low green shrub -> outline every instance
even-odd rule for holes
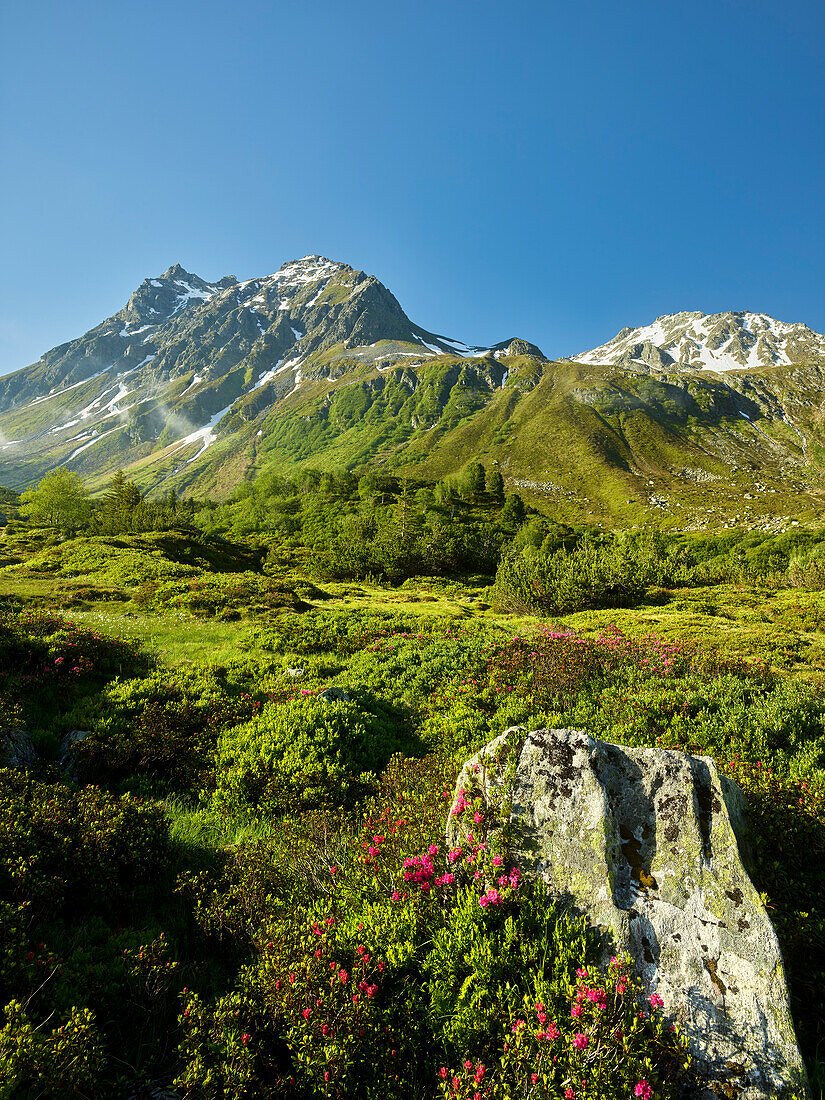
[[[48,1096],[60,1100],[78,1096],[101,1097],[100,1077],[105,1058],[93,1015],[89,1010],[73,1008],[65,1021],[48,1032],[33,1023],[20,1003],[12,1000],[2,1010],[2,1026],[0,1030],[0,1094],[3,1098],[37,1096]]]
[[[71,725],[89,732],[73,751],[84,779],[119,784],[134,776],[146,777],[166,788],[185,789],[212,786],[214,769],[214,753],[220,729],[256,715],[261,705],[236,679],[210,666],[187,666],[174,671],[156,670],[151,676],[127,680],[113,679],[96,695],[74,708],[66,718]]]
[[[750,846],[753,862],[748,868],[755,886],[762,894],[782,946],[797,1034],[804,1052],[822,1050],[825,1038],[825,785],[806,776],[790,777],[760,761],[745,761],[737,754],[723,761],[725,771],[739,783],[746,796]],[[820,1062],[820,1075],[825,1068]]]
[[[511,550],[503,554],[498,567],[494,588],[494,602],[499,609],[511,612],[561,615],[589,608],[632,606],[642,597],[647,586],[654,581],[654,573],[645,568],[631,548],[612,545],[601,546],[593,542],[585,542],[570,552],[561,548],[548,556],[529,546],[521,550]]]
[[[60,782],[43,782],[23,770],[0,769],[0,898],[11,904],[28,906],[29,920],[42,920],[47,913],[69,915],[78,912],[128,913],[139,895],[161,884],[168,859],[167,828],[161,809],[128,796],[116,797],[91,785],[76,791]]]
[[[152,661],[134,642],[118,638],[114,639],[43,612],[0,613],[0,696],[2,709],[15,710],[19,719],[33,726],[56,726],[67,711],[80,700],[98,690],[105,681],[116,675],[130,676],[146,670]]]
[[[410,745],[410,737],[405,737],[390,712],[376,703],[371,711],[349,700],[317,698],[309,693],[280,705],[267,703],[256,718],[222,732],[216,752],[217,800],[250,804],[276,814],[316,807],[349,806],[365,794],[392,754]]]
[[[809,549],[795,553],[790,559],[787,570],[787,581],[791,587],[817,591],[825,589],[825,545],[818,544]]]
[[[195,991],[183,999],[180,1088],[193,1096],[228,1097],[251,1096],[264,1080],[269,1096],[386,1099],[451,1093],[515,1099],[526,1094],[550,1098],[567,1086],[583,1097],[604,1097],[607,1089],[656,1088],[656,1096],[676,1096],[685,1074],[685,1053],[679,1037],[663,1028],[655,997],[644,1014],[638,1010],[639,988],[620,959],[603,976],[592,966],[599,944],[580,918],[551,901],[542,889],[525,889],[505,852],[480,838],[463,849],[444,850],[441,835],[454,767],[446,758],[417,762],[393,760],[361,827],[293,829],[282,837],[281,855],[273,867],[279,841],[272,841],[266,891],[259,894],[243,888],[244,875],[233,872],[230,939],[242,931],[255,953],[235,990],[208,1003]],[[221,905],[217,899],[201,911],[213,930]],[[238,855],[235,867],[249,867],[248,855]]]

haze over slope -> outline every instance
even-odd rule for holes
[[[264,470],[287,472],[299,466],[370,465],[429,478],[450,476],[472,460],[500,466],[508,487],[567,519],[702,525],[728,520],[771,525],[819,515],[825,338],[803,326],[752,313],[678,313],[643,328],[623,329],[613,341],[566,361],[550,362],[534,344],[515,338],[484,349],[429,332],[411,321],[390,291],[374,277],[318,255],[286,263],[275,274],[240,282],[232,275],[210,283],[176,265],[137,287],[125,307],[79,338],[48,351],[36,364],[0,379],[0,484],[21,488],[62,464],[96,486],[122,467],[147,490],[174,489],[220,496]]]

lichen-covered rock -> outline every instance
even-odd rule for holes
[[[497,818],[495,828],[507,827],[511,856],[527,877],[541,878],[554,893],[570,897],[593,925],[608,933],[609,951],[629,951],[648,990],[662,997],[666,1013],[680,1025],[690,1043],[695,1070],[705,1089],[724,1086],[723,1094],[750,1100],[807,1095],[807,1078],[794,1033],[779,945],[768,915],[743,866],[737,837],[744,843],[744,800],[737,786],[718,773],[712,760],[667,750],[622,747],[595,740],[576,730],[507,731],[463,768],[452,809],[458,808],[462,789],[468,800],[479,795]],[[447,842],[455,846],[467,830],[461,815],[451,811]]]
[[[30,736],[27,731],[20,728],[8,728],[0,730],[0,766],[30,768],[36,763],[37,755]]]
[[[60,766],[66,776],[72,780],[78,780],[78,761],[75,749],[89,734],[88,730],[75,729],[67,732],[61,740],[60,757]]]
[[[351,699],[349,693],[340,687],[334,685],[318,693],[317,699],[327,703],[340,702],[347,702]]]

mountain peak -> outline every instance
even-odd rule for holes
[[[155,326],[163,323],[193,302],[204,302],[223,289],[234,284],[236,280],[231,276],[226,276],[217,283],[209,283],[196,274],[189,272],[176,262],[158,277],[145,279],[133,293],[124,309],[117,316],[132,325],[139,323]]]
[[[193,274],[186,271],[179,263],[174,263],[158,278],[170,280],[182,277],[187,278],[191,278]]]
[[[719,373],[753,367],[763,368],[825,356],[825,336],[815,333],[804,324],[782,322],[767,314],[748,311],[730,311],[714,314],[697,311],[683,311],[658,317],[652,324],[635,328],[624,328],[612,340],[596,348],[572,357],[581,363],[614,365],[629,369],[695,370],[710,370]]]

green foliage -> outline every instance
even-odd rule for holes
[[[34,488],[21,494],[20,514],[34,524],[56,527],[68,532],[76,530],[88,523],[91,513],[91,507],[81,480],[78,475],[61,467],[45,475]]]
[[[146,670],[149,660],[135,644],[122,639],[113,639],[43,612],[0,613],[0,711],[15,709],[19,718],[35,728],[46,727],[54,731],[69,709],[85,697],[96,692],[105,681],[118,674],[127,675]]]
[[[811,590],[820,590],[825,589],[825,546],[817,545],[808,550],[795,553],[789,563],[787,571],[788,579],[791,586]]]
[[[11,1096],[34,1095],[36,1072],[62,1074],[69,1094],[130,1095],[148,1080],[172,1081],[191,1096],[378,1097],[556,1097],[572,1086],[583,1096],[631,1095],[642,1080],[661,1096],[676,1095],[683,1064],[679,1039],[663,1032],[657,1011],[639,1019],[635,981],[623,959],[600,973],[593,967],[599,951],[574,912],[512,878],[507,849],[479,828],[478,850],[444,851],[443,830],[457,765],[507,726],[574,725],[604,739],[711,754],[748,792],[754,882],[767,899],[783,947],[798,1031],[809,1059],[822,1040],[825,713],[817,686],[693,646],[606,629],[585,634],[471,614],[480,589],[450,579],[406,582],[401,589],[329,584],[327,593],[285,571],[306,554],[317,560],[358,522],[365,525],[373,573],[384,572],[403,529],[413,546],[440,524],[445,537],[464,539],[470,530],[531,567],[551,568],[588,607],[616,600],[609,558],[644,577],[645,593],[671,582],[700,585],[717,576],[770,575],[773,588],[677,593],[682,625],[706,604],[721,622],[799,655],[824,622],[817,590],[782,592],[789,560],[816,552],[818,535],[658,536],[576,530],[530,512],[508,530],[483,500],[461,502],[456,490],[370,474],[357,481],[342,471],[308,471],[296,482],[270,480],[230,504],[200,511],[228,531],[234,521],[274,525],[247,546],[175,531],[62,541],[44,532],[11,537],[8,584],[43,594],[81,578],[85,591],[116,585],[133,599],[118,609],[120,628],[167,641],[191,635],[216,649],[177,667],[149,659],[136,646],[41,613],[0,616],[0,724],[27,725],[40,751],[56,760],[63,731],[88,730],[71,755],[77,787],[41,761],[37,772],[0,772],[0,1004],[19,1003],[0,1019],[0,1080]],[[69,1059],[95,1058],[92,1077],[53,1057],[51,1032],[70,1027]],[[650,602],[625,618],[641,633],[657,608]],[[576,621],[608,623],[596,610]],[[252,619],[240,628],[220,616]]]
[[[498,606],[505,610],[519,612],[545,612],[560,615],[591,607],[619,607],[632,605],[642,596],[649,582],[649,575],[640,571],[638,558],[632,553],[621,553],[614,547],[584,543],[569,553],[560,549],[548,557],[525,550],[520,553],[513,551],[503,556],[496,575],[495,598]]]
[[[211,787],[215,748],[219,730],[258,713],[261,704],[238,685],[227,681],[225,669],[220,675],[210,667],[178,669],[174,674],[159,669],[147,678],[113,679],[95,696],[86,700],[67,715],[69,723],[89,733],[75,748],[77,766],[86,780],[118,784],[136,775],[179,789]]]
[[[503,503],[504,499],[504,482],[501,472],[496,468],[492,468],[487,472],[485,488],[488,495],[495,503]]]
[[[746,762],[738,754],[726,761],[726,770],[740,785],[746,796],[752,854],[751,874],[754,884],[766,901],[771,919],[779,935],[789,982],[792,1008],[798,1036],[803,1050],[815,1050],[822,1044],[825,1025],[821,1008],[825,975],[825,785],[810,782],[812,768],[795,779],[761,761]]]
[[[517,494],[512,494],[506,497],[504,504],[504,508],[502,512],[502,521],[510,527],[517,528],[523,521],[525,517],[525,506],[521,497]]]
[[[393,753],[410,745],[386,708],[378,706],[372,711],[347,699],[302,695],[279,705],[267,703],[257,717],[223,732],[215,755],[218,779],[217,798],[251,804],[273,813],[350,804],[367,790],[374,779],[374,770],[381,770]]]
[[[193,515],[194,501],[180,501],[173,488],[157,501],[150,501],[145,498],[136,483],[127,480],[120,469],[110,482],[102,499],[93,512],[91,527],[95,533],[108,535],[165,530],[175,527],[189,527]]]
[[[2,1009],[3,1025],[0,1029],[0,1096],[5,1100],[15,1097],[47,1095],[59,1100],[80,1095],[99,1096],[99,1078],[104,1056],[93,1015],[88,1009],[73,1008],[65,1022],[46,1032],[34,1025],[19,1002],[11,1001]]]
[[[0,897],[12,904],[26,904],[38,921],[47,913],[71,914],[90,906],[101,912],[126,913],[135,902],[137,895],[161,876],[167,853],[167,827],[159,809],[127,796],[117,798],[91,785],[76,791],[61,783],[40,782],[25,772],[0,768]]]
[[[638,987],[619,959],[602,978],[590,969],[597,943],[582,921],[557,906],[542,889],[525,889],[505,858],[478,847],[445,852],[440,843],[451,767],[445,760],[416,763],[395,760],[359,828],[335,828],[330,821],[295,828],[269,845],[270,860],[239,854],[231,876],[229,937],[233,943],[245,934],[255,953],[236,990],[207,1006],[197,993],[184,1000],[181,1086],[193,1095],[247,1097],[264,1080],[273,1096],[374,1098],[435,1097],[472,1067],[473,1090],[487,1096],[519,1097],[526,1073],[543,1070],[542,1097],[559,1082],[581,1081],[585,1060],[591,1085],[581,1095],[600,1098],[607,1081],[635,1085],[643,1076],[665,1096],[675,1095],[685,1059],[677,1037],[666,1034],[653,1004],[648,1019],[638,1014]],[[213,902],[202,914],[205,928],[214,929],[220,906]],[[255,893],[256,867],[267,867],[266,886]],[[519,1034],[528,1018],[531,1050]],[[586,1060],[573,1039],[586,1038]]]

